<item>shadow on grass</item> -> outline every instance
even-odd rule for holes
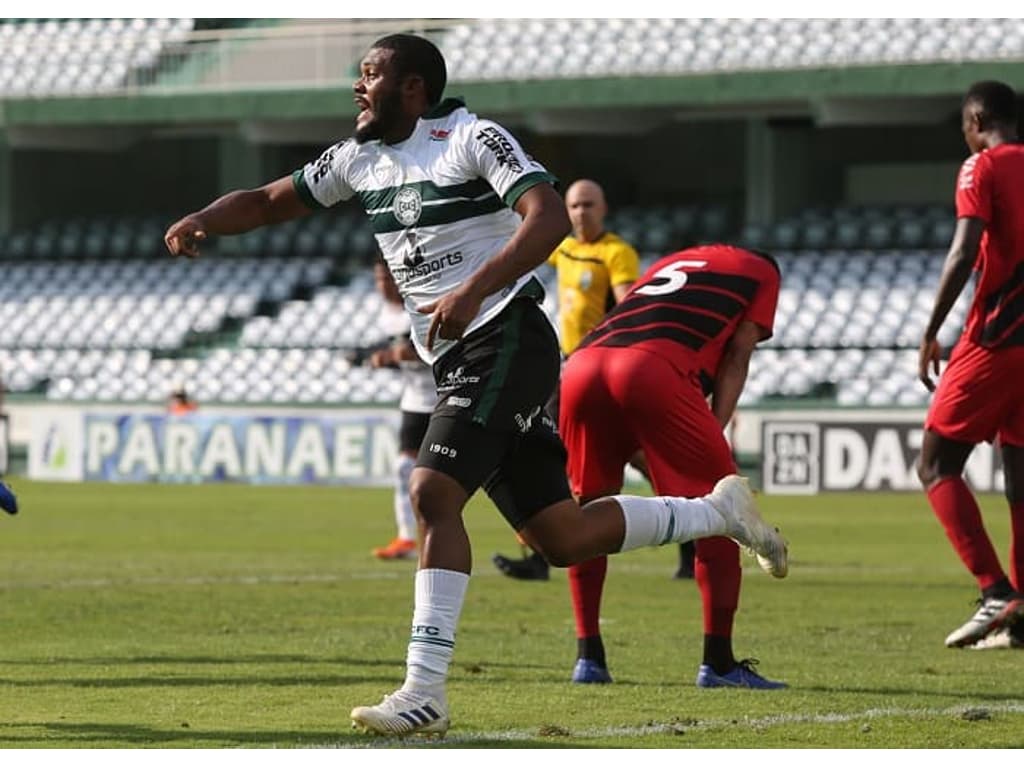
[[[268,676],[255,674],[247,676],[197,676],[193,675],[167,676],[120,677],[40,678],[22,680],[0,679],[0,685],[17,688],[56,687],[113,689],[128,688],[191,687],[205,686],[210,687],[281,686],[287,687],[298,686],[332,687],[368,683],[394,686],[401,678],[395,674],[369,675],[302,675]]]
[[[453,733],[454,740],[438,740],[413,737],[403,740],[385,739],[340,728],[336,731],[314,731],[280,730],[247,732],[196,729],[182,725],[176,728],[159,728],[123,723],[87,723],[44,722],[40,723],[21,723],[16,726],[0,726],[0,747],[45,746],[51,741],[54,747],[87,748],[110,748],[117,745],[132,747],[209,748],[213,747],[340,748],[482,748],[489,747],[539,749],[580,748],[578,744],[545,738],[489,739],[472,740]],[[44,734],[13,735],[3,732],[17,729],[43,730]]]
[[[34,659],[6,660],[0,658],[0,666],[17,666],[94,665],[106,666],[117,665],[225,665],[248,664],[311,664],[344,665],[367,667],[372,666],[393,668],[405,666],[405,659],[371,659],[340,656],[336,657],[299,654],[245,654],[247,655],[213,656],[155,655],[120,657],[49,657]],[[453,662],[455,667],[479,666],[489,668],[533,669],[547,671],[562,668],[554,665],[532,664],[514,660],[506,662],[488,660],[484,663],[466,660]]]

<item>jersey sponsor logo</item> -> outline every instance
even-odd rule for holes
[[[582,272],[579,281],[579,286],[582,291],[587,291],[593,283],[594,276],[593,272],[588,269]]]
[[[541,413],[541,406],[535,406],[529,413],[525,415],[518,413],[514,413],[514,419],[518,427],[523,434],[529,431],[535,418]]]
[[[422,246],[419,244],[417,234],[413,231],[406,232],[406,237],[411,250],[403,259],[403,262],[407,268],[413,268],[424,262],[425,258]]]
[[[448,268],[462,264],[463,258],[461,251],[445,254],[439,257],[429,259],[423,255],[422,248],[413,253],[406,256],[403,261],[405,266],[394,269],[393,274],[395,279],[400,285],[417,278],[429,276],[439,273]]]
[[[337,145],[329,148],[322,153],[320,157],[316,160],[312,175],[312,179],[314,183],[318,183],[324,179],[330,171]]]
[[[432,129],[429,131],[430,141],[443,141],[447,140],[451,133],[451,130],[439,129]]]
[[[439,392],[450,391],[469,384],[476,384],[480,382],[481,377],[473,375],[465,375],[464,366],[459,366],[454,370],[447,373],[442,381],[437,388]]]
[[[496,127],[491,126],[482,129],[475,138],[491,151],[499,165],[506,167],[516,173],[523,172],[523,167],[519,159],[516,155],[515,147],[504,133]]]
[[[394,217],[405,226],[412,226],[419,220],[422,212],[422,198],[420,192],[414,187],[402,187],[395,196],[393,206]]]

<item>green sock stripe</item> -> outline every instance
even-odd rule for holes
[[[454,648],[454,641],[440,638],[426,637],[412,636],[410,639],[410,644],[415,643],[440,646],[450,648]]]
[[[670,511],[670,518],[668,528],[665,537],[659,544],[664,545],[672,540],[675,529],[675,525],[676,523],[674,511]]]

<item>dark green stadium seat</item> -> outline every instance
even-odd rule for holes
[[[806,222],[804,226],[803,239],[803,248],[819,250],[830,248],[833,242],[833,228],[830,221],[823,219],[815,218]]]
[[[294,232],[289,228],[280,226],[271,229],[266,244],[266,255],[277,257],[287,256],[293,252],[294,246]]]
[[[692,238],[694,230],[697,225],[697,211],[695,207],[691,206],[683,206],[672,209],[671,218],[671,223],[676,237],[687,239]]]
[[[884,249],[892,247],[894,239],[893,234],[893,225],[890,220],[878,218],[869,222],[864,233],[864,243],[867,248],[874,249]]]
[[[134,237],[133,232],[126,223],[120,221],[114,228],[111,234],[105,255],[109,255],[111,258],[119,260],[128,258],[131,254],[133,249]]]
[[[107,227],[93,227],[86,232],[81,242],[81,255],[89,259],[97,259],[104,258],[108,255],[109,249],[107,233]]]
[[[955,228],[955,219],[951,216],[941,220],[937,221],[932,224],[931,231],[928,240],[927,246],[938,249],[944,249],[948,248],[952,239]]]
[[[642,250],[653,252],[660,254],[666,254],[677,249],[676,242],[671,229],[668,225],[662,224],[660,225],[651,225],[646,230]]]
[[[863,239],[861,222],[855,218],[845,218],[837,222],[833,240],[836,248],[843,249],[853,249],[861,247]]]
[[[55,233],[51,230],[42,230],[36,234],[33,240],[31,250],[33,257],[41,259],[47,259],[52,258],[56,255],[57,238]]]
[[[300,231],[295,238],[295,252],[297,256],[308,257],[318,255],[321,247],[322,238],[319,232],[311,228],[307,228]]]
[[[759,224],[748,224],[743,229],[737,238],[739,244],[748,248],[767,249],[771,247],[768,229],[764,226]]]
[[[723,206],[714,206],[701,210],[698,216],[698,235],[700,239],[706,242],[723,240],[727,237],[730,224],[728,210]]]
[[[338,229],[332,229],[325,232],[321,245],[324,255],[328,256],[336,260],[340,259],[346,252],[347,233]]]
[[[770,240],[771,242],[770,247],[785,250],[795,250],[801,246],[801,228],[795,221],[784,221],[776,224],[772,229]]]
[[[378,245],[369,226],[362,226],[352,230],[348,239],[348,246],[351,256],[359,259],[366,258],[374,258],[378,251]]]
[[[31,253],[34,241],[34,238],[29,234],[25,232],[21,232],[10,235],[7,244],[7,250],[8,256],[12,259],[23,259],[28,257]]]
[[[896,233],[895,242],[896,247],[903,249],[917,249],[925,246],[927,232],[924,219],[919,217],[905,219],[899,222]]]
[[[241,255],[250,256],[260,256],[265,254],[267,247],[267,241],[269,230],[264,228],[260,228],[243,234],[239,238],[239,247]]]

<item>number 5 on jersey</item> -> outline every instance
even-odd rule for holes
[[[686,270],[703,268],[708,264],[704,260],[679,260],[667,265],[658,271],[652,276],[652,280],[660,278],[667,281],[657,285],[650,283],[636,289],[636,293],[647,295],[662,295],[682,289],[687,282],[688,276]]]

